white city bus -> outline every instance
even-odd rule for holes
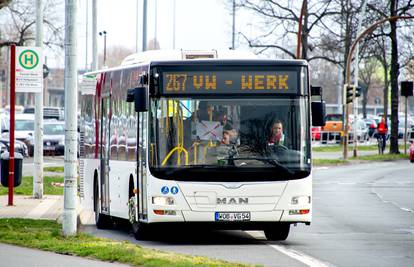
[[[312,215],[311,139],[310,130],[312,108],[314,126],[323,123],[323,102],[312,104],[307,62],[302,60],[265,60],[237,58],[234,50],[223,59],[218,52],[207,54],[178,52],[159,60],[161,52],[152,51],[128,58],[121,67],[85,74],[96,79],[96,90],[81,91],[80,146],[80,191],[82,208],[94,210],[97,228],[107,227],[115,217],[130,220],[136,239],[150,237],[152,227],[164,223],[200,224],[220,229],[264,230],[266,237],[270,240],[282,240],[287,239],[292,222],[310,224]],[[278,144],[271,142],[272,127],[276,121],[283,126],[283,139]]]

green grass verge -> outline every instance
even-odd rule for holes
[[[47,176],[45,177],[44,178],[44,194],[49,195],[63,195],[63,182],[64,178],[62,177],[57,177],[59,176],[51,177]],[[24,176],[26,177],[22,177],[22,182],[19,186],[14,188],[14,194],[17,195],[32,195],[33,193],[33,177],[31,176]],[[0,195],[4,195],[8,194],[8,189],[9,188],[0,186]]]
[[[312,151],[315,152],[338,152],[343,151],[343,147],[340,145],[328,145],[324,146],[312,147]],[[359,150],[357,151],[377,151],[378,149],[377,143],[372,145],[359,145],[357,149]],[[402,152],[404,151],[404,145],[399,145],[399,151]],[[349,151],[353,151],[353,144],[349,144],[348,149]],[[389,143],[388,141],[387,146],[389,149]],[[407,144],[407,149],[409,146],[409,144]]]
[[[44,171],[47,172],[59,172],[63,173],[64,171],[64,167],[62,166],[51,166],[49,167],[44,167]]]
[[[316,166],[334,165],[339,165],[349,163],[349,161],[341,159],[313,159],[313,165]]]
[[[404,159],[409,159],[408,155],[402,153],[400,154],[388,154],[378,155],[380,154],[371,155],[359,156],[355,158],[356,157],[349,158],[352,160],[374,161],[390,161]]]
[[[61,225],[54,221],[46,220],[18,219],[0,219],[0,242],[27,247],[50,251],[58,253],[78,256],[92,258],[105,261],[125,263],[134,266],[248,266],[245,265],[210,259],[205,257],[191,256],[176,254],[149,249],[145,249],[139,246],[126,241],[118,241],[107,239],[94,237],[84,233],[80,233],[75,236],[66,238],[61,235]]]
[[[381,155],[377,154],[373,155],[369,155],[354,157],[349,157],[348,160],[338,159],[313,159],[313,165],[316,166],[339,165],[353,163],[354,161],[354,163],[362,161],[389,161],[400,160],[404,159],[408,160],[408,155],[402,154],[387,154],[389,153]]]

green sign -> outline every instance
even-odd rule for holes
[[[37,53],[34,51],[29,49],[27,50],[22,51],[19,57],[19,62],[21,66],[25,69],[30,70],[35,68],[39,63],[39,57]]]

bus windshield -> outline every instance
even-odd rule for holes
[[[151,145],[149,159],[151,172],[156,176],[167,180],[169,176],[175,179],[192,180],[202,177],[206,180],[217,179],[223,180],[237,177],[241,180],[248,179],[273,180],[301,178],[307,176],[310,172],[311,161],[310,156],[309,131],[309,122],[308,105],[305,97],[291,96],[272,98],[242,99],[166,98],[153,99],[151,103],[150,122],[150,141]]]

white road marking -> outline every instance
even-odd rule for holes
[[[372,193],[374,193],[383,203],[388,204],[388,203],[393,205],[403,211],[408,212],[414,213],[414,210],[410,208],[401,207],[399,204],[393,201],[386,200],[380,193],[376,192],[374,188],[372,188]]]
[[[281,253],[286,255],[294,259],[303,263],[308,266],[315,267],[332,267],[335,266],[329,263],[325,262],[324,262],[299,251],[289,248],[286,246],[282,245],[268,244],[270,247],[276,250]],[[264,239],[265,237],[262,231],[247,231],[245,232],[257,239]]]

